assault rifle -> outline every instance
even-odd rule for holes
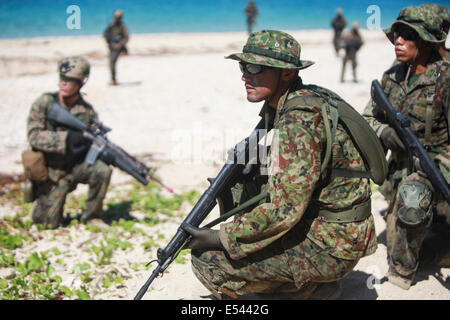
[[[147,166],[130,155],[124,150],[107,139],[106,135],[111,129],[105,126],[97,120],[93,120],[91,125],[87,125],[74,116],[57,104],[54,103],[47,114],[47,119],[56,124],[74,130],[82,132],[84,136],[92,141],[92,143],[84,161],[89,164],[93,165],[98,158],[106,163],[114,166],[131,175],[144,185],[148,185],[148,179],[153,180],[165,188],[170,192],[173,193],[172,189],[164,185],[161,181],[154,177]]]
[[[234,185],[240,177],[250,171],[250,166],[253,165],[250,160],[252,154],[258,153],[258,141],[266,134],[265,125],[271,125],[272,119],[267,123],[262,119],[255,128],[251,135],[245,139],[234,148],[229,151],[227,161],[214,179],[208,179],[210,186],[206,189],[190,212],[183,221],[179,227],[176,233],[164,249],[159,248],[157,252],[157,259],[149,262],[149,264],[156,261],[158,265],[154,270],[149,278],[141,288],[133,300],[140,300],[146,292],[153,281],[158,275],[162,274],[178,254],[191,239],[191,235],[182,228],[186,225],[198,227],[218,203],[221,208],[221,212],[231,208],[227,208],[227,200],[231,195],[230,187]],[[208,224],[204,227],[210,228],[219,222],[224,221],[238,210],[233,210]],[[243,208],[248,205],[245,203],[239,207]]]
[[[410,120],[399,112],[395,110],[385,94],[378,80],[373,80],[371,88],[371,94],[372,98],[376,104],[375,111],[375,117],[379,120],[386,123],[395,130],[399,137],[407,148],[411,164],[413,163],[412,158],[413,156],[418,158],[422,171],[424,172],[436,190],[441,192],[449,204],[450,202],[450,189],[445,179],[428,154],[428,153],[422,146],[410,127]]]

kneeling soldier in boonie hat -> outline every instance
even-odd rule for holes
[[[232,221],[221,224],[219,230],[194,228],[189,226],[184,229],[194,237],[188,245],[192,249],[192,268],[199,280],[220,300],[223,294],[236,299],[242,294],[275,294],[281,298],[337,298],[340,292],[337,281],[352,271],[360,258],[374,253],[377,245],[374,222],[370,208],[370,186],[367,178],[359,177],[334,176],[329,169],[336,168],[357,171],[365,170],[364,163],[349,134],[337,119],[333,104],[346,103],[332,92],[317,86],[303,84],[298,72],[314,63],[300,58],[301,46],[291,35],[276,30],[262,30],[251,34],[241,53],[230,54],[227,58],[238,61],[248,101],[264,103],[261,115],[265,116],[272,110],[275,114],[271,124],[278,137],[278,147],[272,143],[268,167],[270,174],[264,189],[268,196],[252,209],[234,217]]]

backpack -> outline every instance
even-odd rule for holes
[[[312,95],[297,96],[287,100],[281,112],[287,112],[291,110],[295,110],[297,105],[321,105],[321,111],[324,122],[327,140],[325,154],[321,170],[322,174],[326,169],[331,169],[330,175],[336,177],[357,178],[355,177],[368,178],[378,185],[382,185],[387,175],[387,163],[384,150],[378,137],[365,119],[349,104],[336,94],[329,90],[315,85],[303,85],[315,93]],[[342,124],[363,159],[366,171],[357,171],[348,169],[334,168],[329,168],[329,164],[331,157],[331,149],[334,139],[338,122]],[[331,108],[329,108],[322,101],[325,100]],[[331,121],[327,120],[330,113]]]

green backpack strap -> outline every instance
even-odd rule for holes
[[[331,175],[336,177],[357,178],[369,178],[379,185],[383,183],[387,175],[387,163],[384,151],[379,139],[374,131],[367,122],[357,111],[341,98],[332,92],[317,86],[310,85],[306,86],[318,95],[316,96],[307,96],[309,95],[295,97],[287,101],[286,106],[286,111],[302,102],[308,105],[321,106],[321,113],[324,121],[327,145],[321,173],[327,168],[331,157],[331,147],[334,141],[338,120],[342,124],[354,143],[364,161],[366,167],[366,171],[359,171],[347,169],[335,168],[331,168]],[[327,114],[330,113],[331,123],[331,127]],[[328,105],[323,103],[323,100],[327,101]]]
[[[292,108],[300,104],[307,105],[320,105],[321,110],[321,114],[324,120],[324,124],[326,137],[326,149],[324,158],[322,162],[321,173],[322,173],[328,168],[328,164],[331,158],[332,150],[332,146],[334,139],[337,127],[338,117],[339,117],[338,112],[336,108],[329,108],[327,104],[323,103],[323,99],[316,96],[305,95],[303,96],[297,96],[293,98],[288,100],[285,105],[286,110],[293,110]],[[328,121],[328,112],[331,116],[331,127],[330,125],[330,121]]]

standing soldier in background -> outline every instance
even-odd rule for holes
[[[249,1],[245,9],[245,15],[247,19],[248,34],[250,34],[252,32],[252,28],[256,18],[258,14],[258,9],[253,0],[249,0]]]
[[[29,201],[35,200],[32,215],[33,222],[44,224],[52,228],[58,227],[63,221],[63,210],[67,194],[75,190],[78,183],[89,184],[89,189],[85,207],[80,220],[86,222],[92,219],[101,218],[102,206],[110,180],[112,169],[101,160],[97,160],[94,165],[89,165],[83,161],[91,142],[79,132],[65,129],[56,125],[47,119],[47,115],[53,104],[57,104],[88,125],[92,119],[97,119],[97,115],[92,106],[83,99],[80,90],[87,81],[90,70],[90,65],[83,57],[73,56],[61,60],[58,65],[59,79],[59,91],[54,93],[46,93],[40,96],[32,105],[27,121],[27,137],[32,149],[24,152],[24,165],[26,174],[38,172],[37,178],[32,176],[27,177],[33,182],[33,197],[28,196]],[[41,161],[26,161],[31,158]]]
[[[385,163],[383,150],[376,135],[364,119],[350,106],[333,92],[319,86],[303,84],[298,71],[311,66],[313,62],[300,59],[301,46],[291,35],[275,30],[264,30],[251,33],[242,53],[231,54],[228,58],[238,61],[249,103],[265,102],[260,114],[266,116],[266,128],[270,120],[279,138],[278,146],[272,146],[269,163],[269,175],[266,187],[260,186],[256,193],[268,192],[267,196],[254,209],[238,215],[232,221],[221,224],[219,230],[204,228],[200,229],[185,224],[184,229],[194,237],[187,247],[192,249],[192,268],[198,279],[220,300],[222,293],[234,298],[239,298],[239,293],[266,293],[277,294],[276,298],[304,298],[331,299],[339,297],[340,289],[337,281],[351,272],[361,258],[373,254],[377,247],[374,221],[371,211],[370,198],[371,192],[365,169],[365,162],[358,150],[367,149],[377,152],[366,157],[378,166]],[[353,142],[354,134],[346,128],[345,115],[351,110],[351,120],[361,124],[357,134],[366,138],[364,144]],[[385,166],[381,171],[379,184],[385,179]],[[268,120],[271,113],[275,114],[274,119]]]
[[[331,25],[334,30],[333,44],[335,49],[336,55],[337,56],[338,56],[340,47],[340,40],[342,31],[344,30],[347,24],[345,19],[343,16],[343,10],[339,7],[336,11],[336,15],[332,21]]]
[[[358,22],[354,21],[352,25],[352,28],[350,32],[343,34],[342,39],[342,46],[345,50],[345,54],[343,58],[343,62],[340,81],[344,82],[345,71],[347,62],[351,60],[353,77],[353,82],[357,82],[356,70],[357,66],[357,61],[356,54],[363,44],[362,38],[358,30],[359,26]]]
[[[128,29],[122,21],[123,15],[123,10],[116,10],[114,13],[114,21],[108,26],[103,35],[108,45],[110,53],[109,56],[109,61],[111,77],[111,85],[117,85],[116,72],[116,64],[118,59],[121,54],[128,54],[128,51],[126,45],[129,39]]]
[[[439,24],[440,22],[442,30],[448,35],[450,26],[450,10],[442,5],[428,3],[418,6],[427,11],[429,16],[433,16],[439,21],[435,21]],[[441,55],[445,60],[450,61],[450,49],[446,48],[445,45],[446,41],[443,41],[437,44],[438,50]]]
[[[449,183],[450,181],[449,112],[450,96],[450,72],[448,62],[444,61],[436,50],[436,44],[445,41],[446,36],[435,16],[422,8],[409,6],[401,10],[396,20],[389,29],[384,30],[388,38],[395,47],[395,52],[398,62],[383,74],[381,84],[386,95],[394,108],[410,119],[412,130]],[[438,190],[434,190],[430,182],[421,170],[420,165],[414,164],[411,171],[408,152],[393,128],[380,122],[375,103],[371,100],[364,111],[364,115],[379,136],[386,150],[391,150],[388,178],[380,190],[389,204],[386,221],[387,251],[389,268],[387,276],[390,282],[406,290],[411,286],[419,266],[419,255],[425,235],[434,221],[443,219],[450,223],[450,207]],[[439,256],[448,249],[449,239],[442,243],[445,247],[437,248],[430,261],[438,264]]]

